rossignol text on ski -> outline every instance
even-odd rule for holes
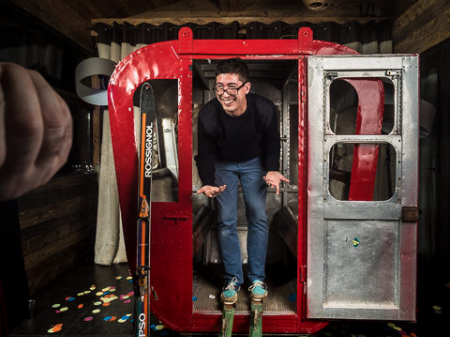
[[[152,179],[152,169],[154,126],[156,117],[155,110],[155,100],[152,87],[149,83],[144,83],[141,88],[140,99],[141,123],[139,163],[138,186],[139,195],[138,199],[139,215],[137,222],[137,242],[136,285],[137,294],[136,299],[136,337],[146,337],[150,336],[149,319],[150,321],[150,295],[151,291],[150,274],[150,250],[151,228],[151,201]]]

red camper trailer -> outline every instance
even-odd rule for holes
[[[220,281],[220,256],[218,252],[213,202],[195,193],[201,184],[193,161],[196,151],[196,119],[201,106],[213,98],[214,70],[218,60],[239,56],[249,65],[253,90],[271,99],[279,109],[282,172],[292,183],[283,187],[280,195],[268,192],[267,211],[271,224],[267,266],[269,296],[264,306],[263,333],[312,333],[324,327],[329,319],[415,320],[418,175],[418,57],[414,55],[359,55],[347,47],[314,39],[310,28],[300,28],[297,39],[267,40],[195,40],[190,28],[180,29],[178,40],[156,43],[137,50],[119,63],[111,78],[108,90],[111,130],[126,247],[131,270],[135,268],[138,179],[138,134],[139,93],[143,83],[150,83],[155,93],[155,105],[158,115],[154,147],[150,254],[152,294],[150,298],[151,312],[168,328],[185,333],[216,333],[221,329]],[[249,305],[244,298],[236,307],[233,332],[247,333],[249,325]],[[244,217],[239,217],[238,224],[245,265],[246,227]]]

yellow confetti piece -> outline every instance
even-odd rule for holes
[[[84,296],[85,293],[83,292],[79,293],[78,292],[77,296]]]
[[[98,306],[102,304],[102,302],[101,301],[98,301],[93,303],[95,306]]]
[[[84,291],[84,294],[88,294],[92,292],[89,290],[88,291]]]
[[[60,309],[60,312],[64,312],[68,310],[68,307],[64,307]]]
[[[98,292],[97,291],[96,296],[102,296],[104,292]]]
[[[154,328],[157,330],[163,330],[164,328],[164,326],[162,325],[158,325]]]
[[[397,326],[393,323],[388,323],[387,325],[392,328],[396,327]]]
[[[103,288],[102,291],[105,292],[110,290],[110,287],[105,287],[107,288]]]
[[[132,280],[132,278],[133,277],[129,276],[125,279],[128,280]]]
[[[55,308],[55,309],[60,307],[60,304],[55,304],[51,306],[53,307],[51,308]]]
[[[91,312],[95,314],[96,314],[100,312],[100,309],[95,309]]]

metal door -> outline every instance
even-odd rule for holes
[[[312,318],[398,320],[415,320],[416,271],[418,176],[418,137],[419,133],[418,116],[418,57],[414,55],[397,56],[389,55],[366,56],[316,56],[307,58],[308,76],[308,118],[307,229],[307,317]],[[343,103],[346,98],[337,91],[334,98],[332,93],[334,81],[343,81],[352,86],[358,101],[355,132],[336,132],[334,119],[341,116],[333,110],[333,98]],[[332,194],[334,181],[330,172],[334,170],[341,151],[351,146],[350,160],[351,172],[337,172],[348,182],[339,182],[347,192]],[[387,198],[373,198],[373,189],[387,179],[390,187]],[[387,162],[392,158],[386,178],[378,178],[378,170],[384,170],[382,163]],[[383,160],[379,159],[382,147],[389,153]]]

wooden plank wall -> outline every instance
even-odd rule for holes
[[[393,44],[395,53],[421,53],[447,39],[450,38],[450,1],[436,0],[417,0],[401,13],[393,21]]]
[[[32,294],[66,272],[71,268],[83,262],[88,258],[92,259],[94,248],[98,190],[97,174],[78,174],[73,173],[53,178],[49,183],[31,192],[19,199],[19,218],[21,227],[22,245],[30,292]]]

